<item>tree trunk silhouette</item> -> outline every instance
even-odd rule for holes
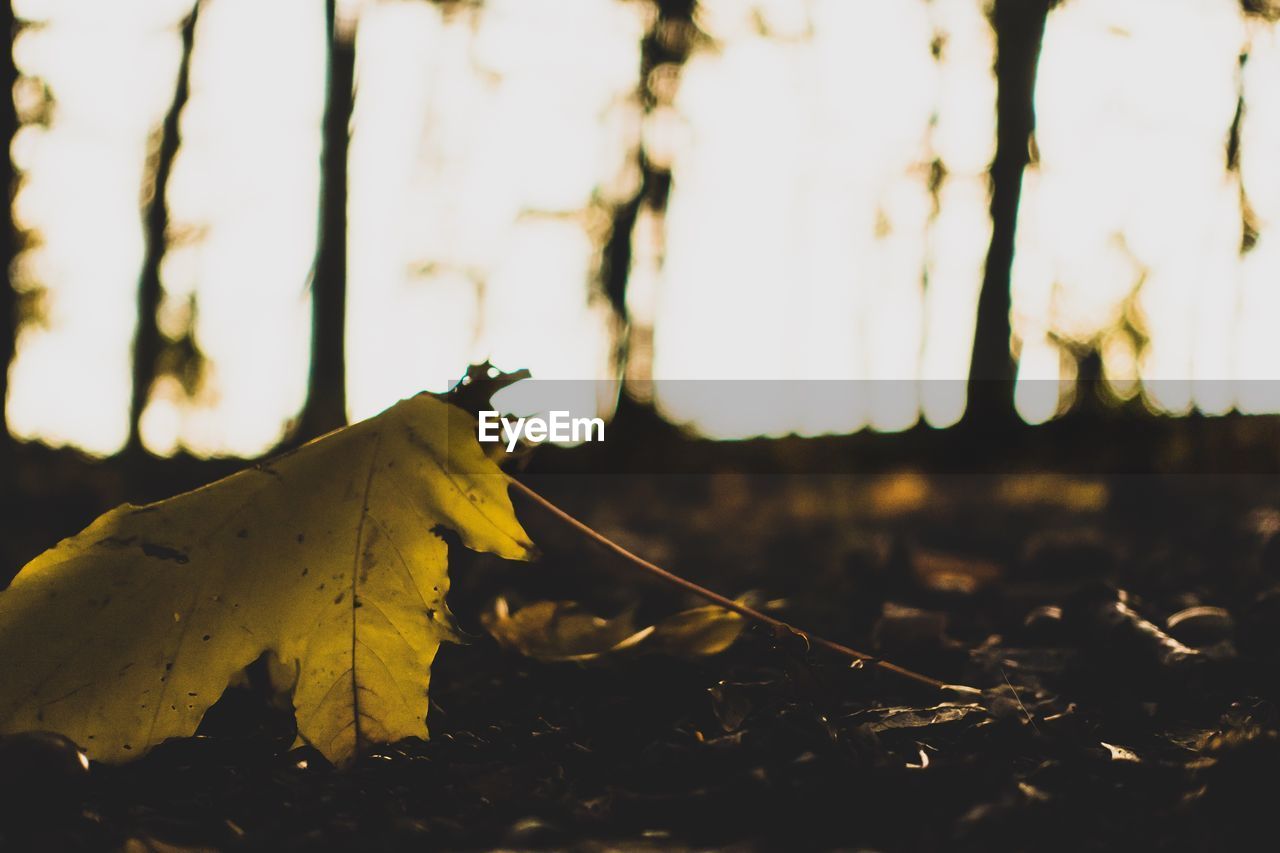
[[[1033,98],[1037,64],[1048,11],[1055,4],[1054,0],[995,0],[992,16],[997,42],[997,150],[991,169],[993,187],[990,211],[994,225],[979,302],[968,388],[968,405],[965,420],[986,425],[1014,422],[1013,383],[1016,367],[1010,351],[1011,268],[1023,170],[1029,161],[1029,146],[1035,123]]]
[[[17,296],[9,276],[12,263],[20,249],[20,241],[12,217],[12,198],[16,181],[14,166],[8,152],[8,146],[18,128],[16,109],[11,94],[17,77],[12,48],[17,31],[11,3],[0,4],[0,30],[7,36],[6,48],[0,62],[0,89],[5,95],[0,102],[0,135],[5,143],[5,153],[0,159],[0,184],[4,190],[5,212],[0,239],[0,261],[4,269],[4,286],[0,288],[0,458],[7,454],[12,444],[7,425],[6,409],[9,367],[14,356],[17,324]]]
[[[325,0],[328,78],[321,156],[321,181],[317,246],[312,279],[312,303],[313,319],[311,363],[307,397],[294,440],[305,440],[346,424],[345,371],[345,321],[347,242],[347,171],[351,116],[354,103],[355,44],[336,33],[336,0]]]
[[[146,247],[139,291],[137,324],[134,337],[130,413],[130,430],[125,452],[136,453],[143,451],[139,425],[156,374],[162,343],[157,323],[157,314],[162,294],[160,267],[166,251],[169,216],[167,193],[171,171],[180,145],[180,116],[189,96],[189,74],[199,2],[195,2],[182,27],[182,53],[176,77],[172,102],[163,122],[152,180],[153,192],[144,220]]]

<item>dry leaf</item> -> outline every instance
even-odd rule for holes
[[[523,607],[513,613],[505,599],[499,596],[481,618],[485,628],[501,644],[531,658],[547,661],[586,661],[632,649],[684,656],[706,656],[725,651],[746,628],[746,619],[714,604],[678,612],[654,625],[637,630],[629,610],[609,620],[592,613],[574,601],[539,601]]]
[[[708,605],[683,611],[666,618],[656,625],[650,646],[659,646],[670,654],[694,656],[707,656],[717,654],[729,648],[739,637],[747,625],[746,619],[737,613],[715,605]]]
[[[336,763],[346,763],[370,744],[424,735],[430,665],[441,642],[455,637],[447,607],[447,547],[436,528],[455,530],[466,546],[511,559],[529,559],[531,547],[513,512],[502,473],[480,453],[471,417],[431,396],[419,394],[362,423],[332,433],[295,451],[197,490],[147,506],[120,506],[29,563],[0,596],[0,733],[50,729],[72,738],[97,760],[119,761],[138,757],[166,738],[190,735],[233,677],[266,651],[273,654],[291,677],[300,741],[310,743]]]
[[[636,632],[629,612],[607,620],[589,612],[573,601],[540,601],[521,608],[512,614],[505,598],[497,597],[489,611],[482,614],[482,624],[499,643],[528,657],[546,661],[583,661],[595,659],[606,653],[633,646],[653,632],[652,627]]]

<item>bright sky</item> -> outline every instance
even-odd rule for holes
[[[1050,13],[1036,88],[1038,163],[1024,177],[1013,281],[1013,326],[1020,353],[1020,379],[1062,380],[1060,395],[1052,382],[1020,382],[1017,406],[1024,419],[1034,423],[1048,419],[1071,397],[1075,363],[1064,355],[1063,343],[1100,345],[1107,377],[1118,395],[1131,397],[1141,379],[1149,403],[1159,411],[1182,413],[1194,406],[1207,413],[1280,411],[1272,383],[1233,381],[1277,377],[1280,349],[1273,322],[1280,309],[1280,236],[1276,229],[1280,207],[1280,99],[1273,84],[1280,76],[1276,25],[1245,21],[1235,0],[1178,0],[1155,5],[1144,0],[1074,0]],[[1245,99],[1238,173],[1226,170],[1226,143],[1241,93]],[[1243,208],[1246,203],[1260,232],[1257,244],[1241,257]],[[1242,75],[1238,56],[1250,55]]]
[[[357,46],[359,91],[351,156],[349,346],[349,402],[353,417],[363,418],[420,389],[445,390],[467,363],[489,358],[506,368],[527,367],[540,379],[594,379],[612,376],[612,329],[608,304],[590,295],[604,208],[633,192],[628,153],[636,143],[638,109],[633,97],[646,9],[642,3],[594,0],[505,0],[449,13],[439,3],[372,3],[364,9]]]
[[[666,222],[665,261],[655,288],[653,374],[662,378],[909,380],[846,385],[848,399],[832,401],[829,394],[785,406],[750,404],[760,389],[741,384],[740,399],[706,404],[694,385],[659,386],[658,402],[668,415],[720,436],[853,431],[866,425],[889,430],[909,427],[924,413],[938,426],[956,422],[964,409],[963,382],[916,384],[919,379],[964,379],[968,370],[974,318],[990,228],[985,170],[994,152],[993,38],[978,1],[851,3],[844,0],[756,4],[714,0],[702,3],[700,22],[720,48],[695,55],[684,71],[670,116],[664,116],[675,188]],[[936,204],[929,191],[930,164],[938,159],[947,171]],[[930,50],[935,36],[946,41],[938,61]]]
[[[530,367],[538,378],[614,379],[614,319],[592,285],[609,207],[635,192],[637,144],[675,175],[668,213],[642,212],[628,302],[635,324],[633,378],[900,379],[862,384],[837,406],[827,397],[754,407],[660,382],[656,401],[669,416],[716,436],[904,429],[920,419],[941,427],[960,418],[989,229],[987,166],[994,152],[994,43],[980,0],[702,0],[698,22],[717,44],[697,51],[647,118],[635,100],[640,39],[652,10],[638,0],[489,0],[483,5],[351,0],[343,10],[357,24],[358,94],[351,151],[348,363],[351,416],[364,417],[421,388],[442,389],[471,360]],[[1071,0],[1050,15],[1036,95],[1039,161],[1026,174],[1014,274],[1014,331],[1024,380],[1018,408],[1032,423],[1049,418],[1072,393],[1064,343],[1100,345],[1116,392],[1131,394],[1143,379],[1151,405],[1166,411],[1280,411],[1268,384],[1232,381],[1276,376],[1280,339],[1270,331],[1280,306],[1280,94],[1280,40],[1276,26],[1244,21],[1234,0]],[[304,399],[324,74],[322,5],[314,0],[208,0],[202,2],[180,153],[169,190],[174,229],[162,272],[161,328],[176,338],[191,329],[208,365],[194,399],[172,378],[156,384],[141,427],[152,451],[255,455],[279,440]],[[138,205],[148,149],[171,98],[180,42],[175,28],[191,1],[18,0],[15,14],[30,23],[15,45],[19,110],[35,117],[44,83],[55,101],[51,122],[26,124],[11,148],[24,179],[14,207],[20,225],[38,236],[15,266],[17,288],[40,293],[47,322],[22,328],[6,406],[18,436],[110,454],[126,439],[135,297],[143,248]],[[1239,172],[1225,170],[1225,141],[1241,92],[1246,99]],[[583,383],[574,408],[608,410],[615,386]],[[1259,234],[1250,252],[1240,256],[1244,204]],[[937,160],[946,177],[931,195],[930,170]]]

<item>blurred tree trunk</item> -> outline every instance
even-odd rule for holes
[[[0,30],[7,38],[3,59],[0,59],[0,92],[4,92],[0,108],[0,136],[4,141],[4,153],[0,160],[0,183],[3,187],[6,206],[0,238],[0,259],[4,272],[4,283],[0,290],[0,458],[8,453],[11,443],[5,411],[7,398],[8,372],[14,355],[17,323],[17,297],[10,278],[11,265],[20,249],[20,241],[12,217],[12,198],[17,178],[9,152],[9,144],[19,127],[12,93],[17,77],[12,48],[17,31],[11,3],[5,2],[0,5]]]
[[[599,267],[600,285],[620,322],[614,357],[626,384],[637,378],[643,382],[650,379],[651,367],[635,373],[634,348],[641,334],[650,339],[643,346],[651,347],[652,329],[633,327],[627,303],[627,289],[631,275],[636,224],[645,209],[658,216],[665,216],[672,184],[670,168],[652,161],[642,133],[634,153],[634,164],[641,177],[634,195],[613,207],[609,234],[602,248]],[[654,90],[654,70],[663,65],[683,67],[688,60],[698,33],[695,17],[697,0],[655,0],[655,12],[641,40],[636,92],[643,115],[648,116],[661,104],[660,94]],[[627,418],[644,416],[630,412],[652,407],[652,400],[625,392],[620,398],[614,416],[624,413]]]
[[[345,371],[345,321],[347,242],[347,174],[350,125],[354,101],[355,50],[353,41],[344,38],[336,31],[336,0],[325,0],[328,67],[327,95],[323,125],[319,227],[312,282],[313,327],[311,364],[307,398],[294,440],[306,440],[346,424]]]
[[[991,169],[993,187],[991,206],[993,229],[979,302],[969,381],[966,420],[979,424],[1014,422],[1013,390],[1015,366],[1010,349],[1011,268],[1023,170],[1029,161],[1030,143],[1035,124],[1033,99],[1037,64],[1047,15],[1056,0],[995,0],[991,18],[997,38],[997,150]]]
[[[142,451],[139,423],[156,375],[162,343],[157,323],[157,313],[162,295],[160,268],[166,251],[169,217],[167,194],[170,175],[180,144],[180,117],[189,95],[189,71],[199,4],[197,0],[182,27],[182,53],[176,77],[172,102],[163,123],[152,176],[152,196],[146,212],[144,223],[146,248],[140,284],[137,323],[134,337],[132,389],[130,408],[130,432],[125,451],[135,453]]]

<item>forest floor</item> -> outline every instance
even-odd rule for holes
[[[873,475],[527,476],[528,482],[562,507],[646,558],[732,597],[755,589],[795,625],[939,678],[980,688],[981,696],[949,695],[811,648],[794,636],[751,627],[727,652],[705,657],[622,654],[587,663],[541,663],[501,647],[485,633],[478,615],[500,594],[515,604],[569,598],[606,617],[633,608],[641,626],[700,601],[662,587],[521,499],[516,509],[545,556],[536,565],[512,564],[451,548],[452,609],[474,642],[442,648],[431,676],[430,740],[399,743],[338,772],[309,748],[292,749],[292,721],[249,691],[229,691],[195,738],[169,742],[131,765],[85,769],[55,741],[9,744],[0,758],[0,838],[14,849],[242,850],[401,849],[1063,849],[1238,849],[1275,832],[1274,781],[1280,755],[1280,480],[1257,476],[932,475],[901,471]]]

